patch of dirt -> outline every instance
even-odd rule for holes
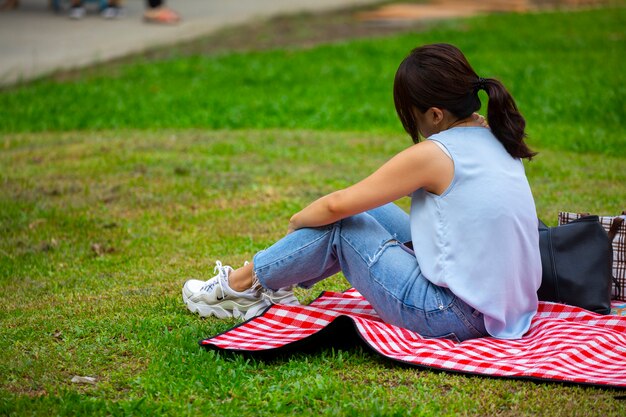
[[[147,52],[144,56],[148,58],[160,58],[185,55],[210,55],[235,51],[257,51],[288,47],[299,48],[345,40],[390,35],[398,33],[424,30],[433,24],[432,20],[416,20],[391,23],[362,19],[359,14],[370,12],[374,9],[370,8],[350,8],[321,13],[305,13],[275,17],[270,19],[253,21],[244,25],[226,28],[208,36],[166,49],[159,49]]]
[[[424,31],[443,19],[460,18],[479,14],[509,12],[527,12],[559,8],[575,9],[580,8],[600,7],[617,3],[617,0],[432,0],[397,3],[391,2],[376,6],[353,7],[321,13],[307,13],[281,16],[266,20],[254,21],[240,26],[230,27],[196,40],[167,47],[153,49],[140,54],[120,59],[91,68],[59,72],[53,78],[59,81],[74,79],[81,75],[87,75],[95,69],[115,70],[119,65],[140,60],[159,60],[192,55],[212,55],[229,52],[258,51],[279,48],[303,48],[351,39],[378,37],[409,32]]]
[[[610,2],[603,0],[481,0],[432,0],[426,3],[399,3],[386,5],[374,10],[358,13],[357,17],[362,20],[375,21],[396,21],[455,18],[487,13],[510,12],[517,12],[521,13],[556,8],[573,8],[601,6]]]
[[[207,37],[177,46],[172,53],[185,55],[190,54],[212,54],[229,51],[245,51],[289,47],[308,47],[320,44],[350,39],[382,36],[399,33],[425,30],[436,22],[445,19],[465,17],[480,14],[510,12],[528,12],[555,9],[574,9],[606,6],[617,2],[609,0],[433,0],[398,3],[388,3],[377,6],[355,7],[314,14],[309,13],[296,15],[279,16],[268,20],[252,22],[246,25],[225,29]],[[161,57],[165,50],[148,52],[147,57]]]

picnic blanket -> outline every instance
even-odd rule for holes
[[[414,332],[382,322],[370,304],[356,290],[352,289],[342,293],[325,292],[308,306],[274,305],[262,314],[223,333],[199,342],[205,348],[246,353],[271,352],[277,353],[303,349],[322,343],[345,346],[359,341],[384,357],[414,366],[484,376],[555,381],[626,388],[626,317],[611,315],[603,316],[583,309],[562,304],[542,302],[527,334],[522,339],[508,340],[489,338],[474,339],[458,343],[445,339],[427,339]]]

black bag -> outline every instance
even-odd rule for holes
[[[542,267],[542,284],[538,291],[539,300],[563,303],[580,307],[601,314],[609,314],[611,306],[612,268],[612,248],[606,232],[600,223],[598,216],[586,216],[579,219],[557,227],[548,227],[540,220],[539,229],[539,238]]]

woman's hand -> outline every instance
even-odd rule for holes
[[[288,226],[287,235],[303,227],[317,227],[332,223],[340,218],[334,213],[328,203],[336,192],[319,198],[300,211],[291,216]]]
[[[288,227],[287,234],[290,234],[296,230],[297,230],[295,224],[290,220]]]
[[[477,113],[473,113],[472,116],[472,121],[481,127],[489,128],[488,122],[487,121],[484,116],[481,115]]]

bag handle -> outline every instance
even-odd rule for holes
[[[622,215],[614,218],[609,229],[608,234],[609,241],[612,247],[613,241],[615,238],[619,229],[624,222],[626,217],[626,210],[623,210]],[[615,276],[612,276],[613,285],[617,288],[617,293],[621,293],[622,288],[619,282]]]
[[[615,238],[619,229],[624,222],[624,217],[620,216],[614,218],[611,224],[610,228],[608,232],[609,241],[612,242]],[[622,214],[626,215],[626,211]]]

